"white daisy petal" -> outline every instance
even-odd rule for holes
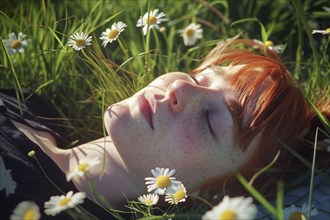
[[[181,30],[179,30],[180,36],[183,37],[184,45],[187,46],[191,46],[195,44],[198,39],[202,39],[203,37],[203,29],[201,29],[201,24],[191,23],[185,29]]]
[[[155,167],[157,168],[151,170],[151,174],[152,173],[154,177],[151,178],[153,178],[158,176],[159,175],[157,174],[161,172],[159,167]]]
[[[159,196],[156,194],[148,194],[146,195],[141,196],[137,199],[141,202],[147,206],[151,206],[157,204],[158,200],[159,200]]]
[[[16,38],[16,34],[13,32],[9,34],[9,39],[12,40]]]
[[[120,21],[119,22],[112,24],[111,28],[107,28],[105,32],[102,32],[100,39],[103,40],[102,46],[106,47],[105,46],[109,43],[113,43],[112,42],[116,41],[120,34],[120,33],[124,31],[127,26],[126,24]]]
[[[216,206],[215,206],[210,210],[205,213],[202,217],[203,220],[207,220],[218,219],[222,220],[227,219],[254,219],[257,213],[257,207],[251,202],[253,202],[252,198],[238,197],[231,198],[227,196],[225,196],[222,201]]]
[[[142,30],[144,35],[146,35],[148,30],[148,26],[146,25],[145,25]]]
[[[278,53],[283,53],[286,48],[286,44],[273,45],[275,44],[271,41],[269,41],[269,40],[264,43],[262,41],[255,39],[252,40],[257,44],[253,46],[255,47],[253,48],[261,48],[261,49],[265,47],[267,47],[269,50],[274,51]]]
[[[18,35],[16,38],[16,34],[14,32],[9,34],[9,39],[4,39],[4,42],[6,46],[7,50],[9,54],[13,54],[18,53],[16,52],[23,53],[24,51],[24,47],[28,46],[29,39],[25,40],[26,35],[21,32],[20,31]]]
[[[156,189],[157,189],[157,185],[155,184],[151,185],[148,185],[147,188],[148,192],[152,192],[153,191]]]
[[[165,201],[171,204],[177,204],[181,202],[185,202],[187,197],[187,192],[185,187],[180,181],[180,183],[174,186],[173,189],[173,193],[166,193],[165,197]]]
[[[93,158],[91,158],[87,157],[82,159],[72,168],[70,168],[70,171],[66,174],[66,178],[68,182],[69,181],[75,176],[79,176],[81,177],[85,175],[85,173],[93,167],[97,166],[97,165],[101,164],[101,160],[100,159],[95,157]]]
[[[156,168],[151,170],[151,174],[152,173],[154,177],[147,177],[145,178],[148,191],[149,192],[155,191],[156,194],[163,195],[167,192],[172,194],[173,190],[172,189],[174,184],[178,184],[180,182],[175,180],[175,179],[176,178],[171,176],[175,174],[175,169],[171,170],[168,168],[163,168],[156,167]]]
[[[13,211],[13,213],[10,217],[10,220],[21,220],[23,219],[36,220],[40,219],[41,215],[40,214],[39,207],[32,201],[23,201],[17,205]]]
[[[159,24],[168,20],[169,19],[165,18],[166,14],[163,12],[158,13],[159,9],[153,9],[155,10],[146,13],[138,19],[136,26],[139,27],[143,27],[143,34],[146,35],[148,30],[155,28],[155,29],[159,29]]]
[[[270,49],[276,51],[278,53],[283,53],[286,47],[286,45],[284,44],[279,44],[281,45],[276,45],[272,47],[270,47]]]
[[[293,205],[293,204],[290,206],[283,209],[284,219],[296,219],[304,217],[307,219],[308,211],[308,206],[306,203],[301,206],[301,207]],[[312,206],[311,209],[311,216],[315,216],[319,214],[318,213],[317,209]]]
[[[71,35],[69,40],[68,42],[68,46],[72,47],[76,50],[78,51],[83,49],[87,46],[91,46],[92,36],[89,36],[83,32],[80,33],[76,32],[75,34]]]
[[[71,192],[70,190],[66,195],[56,196],[52,196],[49,201],[45,202],[44,207],[45,208],[44,212],[48,215],[54,216],[65,210],[69,208],[73,208],[82,203],[86,197],[86,195],[84,192],[80,192],[73,194],[72,190]]]
[[[314,30],[313,29],[312,34],[319,33],[324,35],[328,34],[326,35],[330,35],[330,28],[328,28],[324,30]]]

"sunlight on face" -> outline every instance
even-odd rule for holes
[[[253,151],[252,147],[243,153],[234,143],[234,126],[233,119],[227,104],[227,99],[235,99],[235,94],[230,88],[224,79],[223,74],[228,74],[233,68],[224,68],[219,72],[209,68],[194,76],[194,80],[190,75],[179,72],[174,72],[162,75],[156,79],[148,86],[129,98],[109,107],[105,115],[105,124],[108,132],[126,165],[137,181],[143,181],[143,177],[147,176],[152,168],[159,166],[172,168],[177,170],[177,174],[183,182],[189,186],[196,184],[205,179],[225,174],[238,168],[248,159]]]

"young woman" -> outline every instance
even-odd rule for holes
[[[109,135],[67,150],[59,149],[56,140],[56,134],[43,125],[39,126],[38,114],[31,114],[31,120],[25,120],[25,114],[11,114],[11,98],[4,101],[1,116],[10,128],[5,130],[11,133],[3,139],[15,142],[17,136],[33,141],[23,145],[11,144],[24,154],[17,157],[10,153],[12,149],[5,146],[1,148],[5,166],[13,172],[13,179],[18,182],[27,182],[26,178],[21,176],[22,180],[16,179],[17,161],[30,164],[34,159],[26,157],[31,145],[36,144],[48,157],[40,156],[38,151],[36,157],[43,160],[41,164],[49,176],[59,175],[56,180],[61,179],[59,186],[70,184],[65,181],[65,174],[69,174],[85,158],[96,158],[101,162],[88,171],[88,177],[76,175],[69,178],[78,190],[85,192],[91,200],[98,200],[96,195],[91,192],[89,181],[93,182],[98,192],[102,195],[115,207],[122,207],[129,200],[136,200],[138,196],[146,193],[145,177],[151,176],[150,170],[156,167],[163,167],[177,170],[175,176],[183,182],[187,188],[196,194],[220,193],[226,185],[226,194],[233,195],[243,193],[244,189],[236,180],[235,173],[239,172],[248,178],[273,161],[278,152],[279,156],[272,168],[279,168],[282,172],[262,174],[254,183],[258,189],[263,190],[275,187],[270,183],[275,183],[286,171],[301,170],[304,166],[286,149],[285,145],[304,155],[310,150],[304,144],[304,137],[311,132],[315,132],[314,124],[317,120],[315,114],[307,103],[301,90],[294,84],[289,73],[277,54],[251,40],[234,38],[219,43],[192,73],[173,72],[165,74],[157,78],[148,86],[129,98],[108,107],[104,117],[104,124]],[[63,173],[47,172],[48,164],[54,162]],[[329,118],[329,100],[325,101],[319,107]],[[7,197],[16,197],[21,191]],[[45,202],[49,199],[48,193]]]

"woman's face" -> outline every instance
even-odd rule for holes
[[[176,169],[175,177],[189,187],[199,183],[208,178],[222,175],[234,170],[246,162],[250,157],[254,147],[249,147],[247,151],[243,152],[234,143],[234,120],[226,101],[235,99],[235,94],[224,80],[223,74],[227,74],[229,68],[222,68],[221,73],[215,72],[210,68],[198,74],[192,79],[190,75],[179,72],[168,73],[157,78],[149,85],[131,97],[109,107],[105,115],[105,126],[110,136],[126,166],[133,183],[139,185],[144,184],[144,177],[151,176],[150,170],[157,167]]]

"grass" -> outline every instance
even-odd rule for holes
[[[42,96],[50,102],[63,118],[63,124],[72,142],[85,142],[105,135],[102,119],[104,109],[111,104],[130,96],[161,74],[177,70],[188,72],[194,68],[202,57],[220,40],[232,37],[242,32],[242,37],[266,41],[270,40],[277,44],[287,44],[286,48],[282,56],[296,82],[304,91],[309,101],[314,104],[321,97],[329,100],[330,88],[329,36],[320,34],[316,35],[311,34],[312,29],[325,29],[330,27],[329,5],[326,0],[293,0],[289,1],[227,0],[179,0],[149,0],[96,1],[92,0],[53,1],[41,0],[13,1],[5,0],[0,11],[1,32],[0,39],[0,88],[16,88],[18,93],[23,87]],[[136,27],[137,19],[146,12],[157,7],[166,14],[168,21],[161,24],[162,30],[153,29],[144,37],[141,28]],[[23,32],[30,41],[24,52],[11,55],[7,52],[3,41],[11,32]],[[192,22],[200,23],[204,30],[202,39],[191,47],[185,47],[178,31]],[[118,39],[104,48],[99,37],[103,31],[117,21],[124,21],[128,26]],[[92,45],[81,51],[76,51],[67,46],[68,38],[77,31],[84,32],[93,37]],[[329,122],[323,117],[323,123],[329,126]],[[279,210],[273,209],[274,215]]]

